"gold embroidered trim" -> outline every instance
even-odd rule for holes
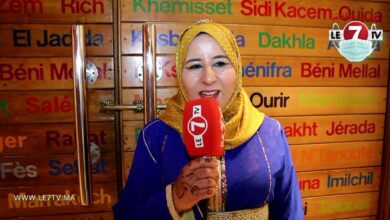
[[[247,209],[235,211],[227,212],[209,212],[208,215],[208,220],[268,220],[269,216],[268,203],[263,206],[259,208],[253,209]]]
[[[143,129],[142,134],[143,140],[149,154],[151,158],[154,162],[156,165],[157,163],[157,162],[150,150],[150,149],[145,137],[145,131],[152,125],[158,121],[158,120],[155,121],[149,124]]]
[[[165,189],[166,189],[166,194],[167,206],[170,214],[173,219],[174,220],[180,220],[181,218],[177,212],[174,206],[172,194],[172,184],[168,184],[170,185],[167,185]]]
[[[224,210],[222,197],[223,199],[222,190],[222,158],[224,157],[220,158],[219,157],[218,169],[219,175],[220,173],[220,177],[218,180],[216,192],[216,194],[209,199],[209,203],[208,207],[211,211],[218,212],[222,211]]]
[[[263,142],[258,132],[256,132],[257,134],[257,136],[261,145],[262,149],[267,165],[269,177],[269,188],[267,197],[264,202],[263,204],[267,202],[268,202],[269,197],[271,192],[272,186],[272,178],[270,164],[268,160],[267,154],[266,154]]]
[[[165,149],[167,139],[168,135],[169,134],[165,134],[163,142],[161,149],[162,154],[163,153]]]

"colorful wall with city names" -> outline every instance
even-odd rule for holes
[[[20,216],[28,220],[39,219],[113,219],[110,209],[118,198],[116,180],[115,126],[113,115],[100,112],[99,100],[114,98],[114,78],[121,76],[121,104],[132,104],[134,100],[142,99],[142,83],[137,76],[142,70],[142,22],[157,23],[157,70],[161,77],[158,81],[157,102],[163,105],[176,91],[176,69],[174,53],[178,38],[185,27],[202,18],[210,18],[225,25],[232,30],[241,51],[243,84],[254,107],[280,121],[288,138],[301,189],[305,219],[375,219],[378,207],[387,97],[390,48],[390,1],[348,1],[324,0],[304,1],[258,0],[189,1],[118,0],[120,15],[119,34],[114,33],[114,0],[78,0],[44,1],[0,0],[0,219],[13,219]],[[71,46],[71,24],[85,23],[85,40],[88,58],[97,64],[99,77],[96,83],[89,86],[89,139],[100,147],[103,157],[92,167],[94,204],[87,208],[80,206],[77,173],[78,163],[74,156],[75,146]],[[359,63],[351,63],[341,56],[328,39],[329,30],[335,22],[341,27],[352,20],[362,21],[370,28],[373,23],[384,32],[384,37],[369,58]],[[131,165],[138,134],[143,126],[143,113],[121,112],[123,181],[125,182]],[[120,72],[114,65],[114,40],[121,45],[119,60]]]
[[[142,38],[140,21],[157,23],[157,70],[159,74],[157,103],[164,104],[177,90],[175,58],[175,49],[179,37],[183,29],[198,19],[206,17],[225,24],[234,33],[242,55],[243,63],[242,71],[243,85],[255,107],[280,121],[287,135],[298,175],[306,219],[326,219],[341,218],[376,219],[380,182],[389,67],[389,49],[388,22],[389,16],[385,11],[390,9],[390,2],[336,1],[217,1],[174,1],[162,2],[129,0],[122,8],[121,40],[122,46],[122,91],[123,103],[129,104],[142,97],[142,83],[138,80],[138,74],[142,69]],[[367,60],[359,63],[351,63],[341,56],[328,39],[328,32],[334,22],[338,22],[341,27],[351,20],[361,20],[369,26],[373,23],[385,30],[384,39]],[[142,115],[129,112],[123,114],[125,133],[124,151],[133,153],[141,123]],[[125,166],[131,168],[130,162]]]

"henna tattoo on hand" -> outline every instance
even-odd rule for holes
[[[184,195],[185,193],[188,189],[186,185],[184,180],[184,176],[181,174],[178,179],[177,184],[177,185],[176,189],[178,190],[175,190],[176,195],[180,200]]]
[[[191,188],[191,192],[193,195],[195,191],[199,190],[199,187],[195,185],[194,184]]]
[[[191,180],[193,178],[194,174],[192,171],[191,173],[190,173],[186,175],[185,174],[185,178]]]

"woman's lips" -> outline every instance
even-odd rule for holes
[[[219,90],[210,90],[206,91],[200,91],[199,94],[200,97],[204,97],[217,99],[220,92]]]

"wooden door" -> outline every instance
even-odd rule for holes
[[[115,143],[115,125],[114,116],[100,112],[99,99],[104,98],[114,99],[114,80],[115,76],[114,57],[113,2],[109,0],[91,1],[87,0],[77,1],[20,1],[2,1],[0,5],[0,73],[0,97],[2,105],[0,116],[0,218],[13,219],[20,216],[29,219],[113,219],[111,209],[118,196],[117,171],[118,167]],[[78,179],[78,162],[75,155],[74,97],[73,92],[72,45],[71,26],[77,23],[84,24],[86,46],[88,59],[97,64],[100,76],[95,84],[88,86],[89,140],[99,146],[101,153],[101,159],[92,166],[92,205],[83,207],[80,203]]]

